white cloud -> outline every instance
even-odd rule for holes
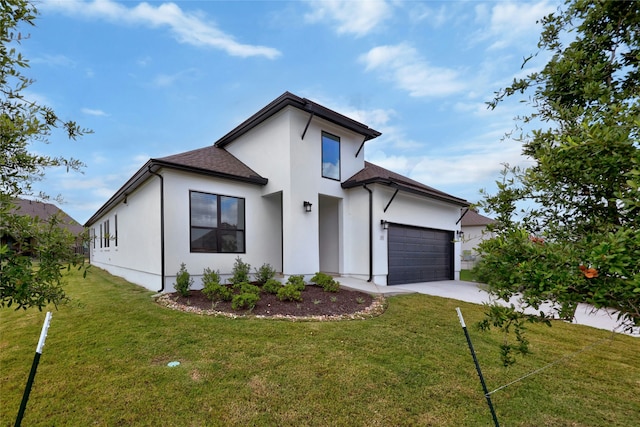
[[[85,114],[95,116],[107,116],[109,115],[105,112],[99,109],[82,108],[81,111]]]
[[[123,4],[110,0],[79,1],[73,0],[47,0],[40,7],[45,10],[59,11],[71,15],[94,19],[103,19],[117,24],[124,23],[132,25],[145,25],[152,28],[168,27],[179,42],[198,46],[217,48],[224,51],[229,55],[242,57],[261,56],[271,59],[277,58],[282,53],[276,49],[265,46],[238,43],[234,37],[218,29],[213,23],[209,22],[199,13],[184,12],[178,5],[171,3],[163,3],[157,6],[143,2],[134,7],[130,8]]]
[[[547,0],[535,2],[497,2],[489,11],[484,5],[476,7],[477,22],[488,22],[488,25],[481,32],[485,34],[477,33],[476,36],[480,39],[495,39],[489,49],[503,49],[521,43],[522,39],[539,34],[541,28],[537,21],[556,10],[558,4]]]
[[[315,1],[307,2],[313,11],[305,15],[306,22],[314,23],[329,19],[335,21],[336,25],[336,30],[338,34],[352,34],[359,37],[367,34],[381,25],[383,21],[389,18],[392,13],[391,7],[383,0],[354,1],[352,0],[335,0]]]
[[[425,21],[433,27],[438,28],[442,27],[447,21],[449,19],[446,6],[443,4],[437,9],[427,6],[423,3],[409,3],[413,6],[409,11],[409,17],[411,21],[416,22]]]
[[[375,47],[365,54],[361,55],[359,59],[366,67],[366,71],[378,71],[383,79],[392,81],[398,87],[409,92],[410,96],[417,97],[437,97],[450,95],[465,89],[465,85],[461,80],[458,72],[452,69],[430,65],[419,53],[416,49],[407,44],[403,43],[396,45],[387,45]]]
[[[46,54],[40,57],[35,57],[31,62],[35,64],[37,63],[46,64],[55,67],[74,68],[76,65],[75,61],[64,55],[56,55]]]

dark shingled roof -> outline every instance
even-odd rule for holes
[[[342,188],[350,188],[366,184],[372,184],[376,183],[390,186],[394,188],[431,198],[456,204],[462,206],[468,206],[469,204],[466,200],[453,196],[399,174],[365,161],[365,167],[346,181],[342,183]]]
[[[495,220],[482,215],[471,209],[467,212],[466,212],[462,218],[461,225],[464,226],[485,226],[491,224],[495,222]]]
[[[157,159],[151,159],[140,169],[84,224],[89,227],[107,211],[124,199],[142,183],[159,170],[163,168],[178,170],[260,185],[266,185],[268,180],[262,177],[223,148],[210,146]]]
[[[43,221],[48,221],[53,215],[58,214],[62,225],[73,234],[79,234],[85,229],[76,221],[63,211],[53,204],[32,200],[17,198],[12,201],[16,205],[16,209],[13,212],[19,215],[29,216],[33,218],[38,218]]]
[[[260,184],[267,184],[267,179],[262,177],[246,165],[224,149],[212,146],[211,146],[153,160],[151,161],[164,167],[187,168],[193,171],[213,175]]]

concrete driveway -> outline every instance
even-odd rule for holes
[[[482,289],[482,285],[474,282],[458,281],[441,281],[389,286],[381,286],[361,280],[345,277],[338,278],[342,286],[374,294],[395,295],[413,293],[418,293],[458,300],[471,303],[480,304],[491,301],[489,293]],[[631,332],[624,332],[614,313],[605,309],[597,310],[587,304],[580,304],[576,310],[574,323],[617,332],[636,337],[640,337],[640,328],[636,328]],[[546,312],[551,309],[551,305],[541,308]],[[517,306],[517,297],[510,302]]]

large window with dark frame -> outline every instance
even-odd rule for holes
[[[191,252],[234,253],[245,253],[245,198],[240,198],[193,191],[190,191],[190,246]]]
[[[325,132],[322,132],[322,177],[336,180],[340,180],[340,138]]]

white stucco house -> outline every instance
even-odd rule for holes
[[[495,222],[495,220],[480,214],[475,210],[471,209],[463,211],[461,222],[463,235],[462,242],[462,269],[472,269],[479,260],[477,249],[478,244],[484,240],[493,237],[493,234],[487,231],[487,226]]]
[[[365,143],[381,135],[378,131],[309,100],[286,92],[210,146],[161,158],[150,159],[86,222],[93,238],[90,248],[90,263],[151,290],[171,291],[181,263],[185,264],[198,286],[204,268],[218,269],[223,276],[230,275],[236,256],[255,268],[267,263],[285,276],[302,273],[307,278],[319,271],[370,281],[382,285],[458,279],[460,270],[461,249],[458,237],[461,213],[469,202],[364,161]]]

